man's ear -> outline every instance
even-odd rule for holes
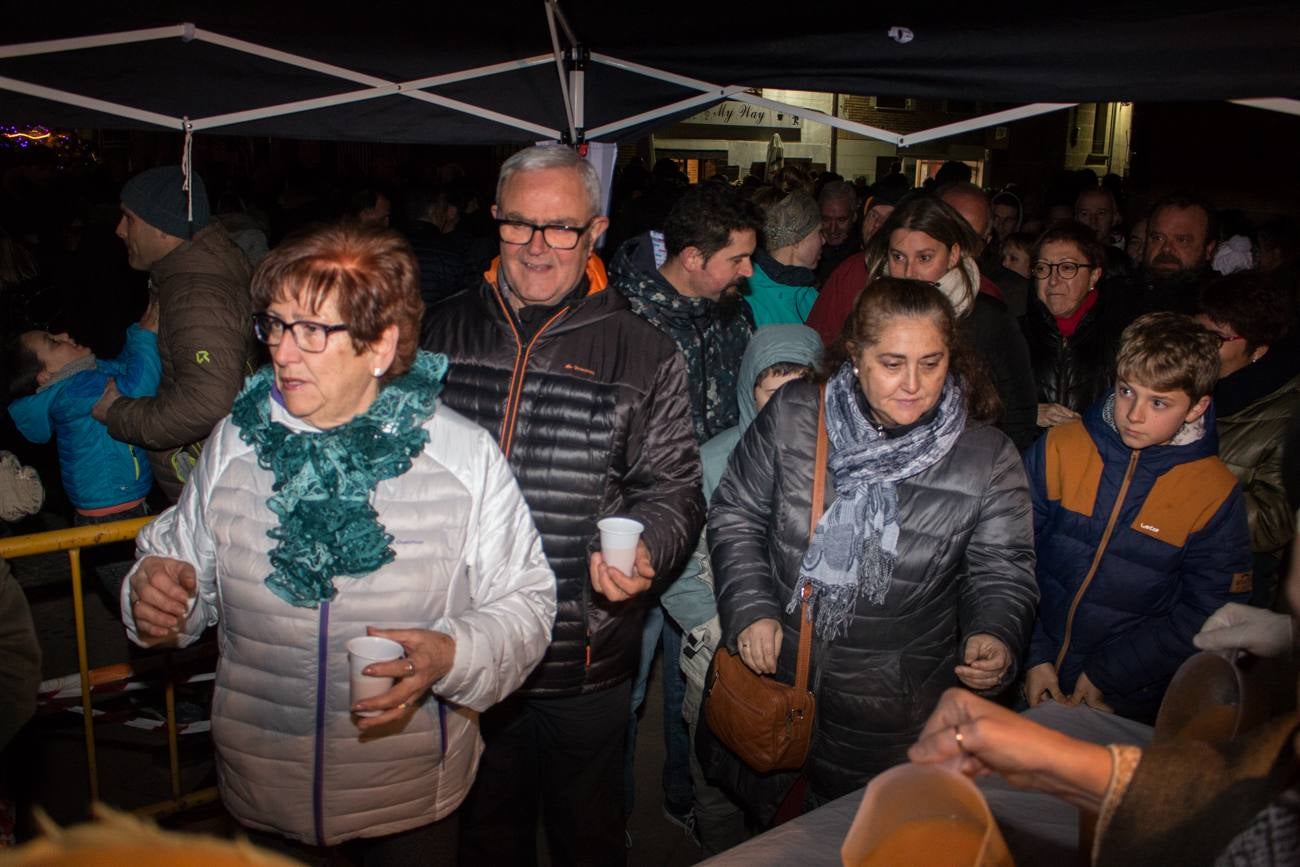
[[[1211,262],[1218,245],[1217,240],[1208,240],[1205,247],[1204,260],[1206,262]]]
[[[1196,421],[1201,418],[1208,409],[1210,405],[1211,399],[1210,395],[1205,395],[1200,398],[1189,410],[1185,418],[1185,423],[1191,423]]]
[[[681,252],[678,257],[686,271],[691,272],[702,270],[707,263],[707,259],[699,248],[692,245],[687,245]]]

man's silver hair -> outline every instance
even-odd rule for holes
[[[856,206],[857,192],[851,183],[841,180],[827,182],[823,187],[818,198],[819,206],[835,199],[842,199],[848,202],[851,210]]]
[[[599,216],[601,212],[601,189],[599,177],[594,166],[568,145],[533,145],[514,154],[503,163],[500,172],[496,192],[496,203],[500,205],[502,192],[508,179],[516,173],[546,169],[565,168],[577,171],[584,187],[592,216]]]

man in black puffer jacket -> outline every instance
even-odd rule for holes
[[[645,611],[657,594],[645,592],[678,575],[704,524],[700,469],[682,358],[673,342],[630,310],[624,297],[605,289],[605,271],[590,249],[609,222],[599,214],[599,184],[593,168],[566,147],[533,147],[512,156],[502,167],[495,208],[502,253],[479,289],[456,296],[429,311],[422,345],[452,360],[442,401],[492,431],[515,472],[557,578],[558,607],[552,643],[540,666],[514,696],[482,716],[486,749],[474,789],[462,810],[461,864],[533,864],[540,793],[552,864],[622,864],[625,859],[622,772],[624,736]],[[595,521],[614,513],[633,516],[645,525],[633,575],[623,575],[603,565]]]

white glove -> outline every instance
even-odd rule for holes
[[[1270,658],[1288,655],[1292,645],[1292,621],[1289,616],[1234,602],[1226,604],[1208,618],[1193,640],[1194,645],[1201,650],[1226,650],[1243,649],[1257,656]]]

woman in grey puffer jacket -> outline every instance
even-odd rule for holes
[[[819,402],[817,386],[794,381],[777,393],[740,442],[712,500],[708,529],[725,644],[752,669],[792,683],[799,630],[798,595],[806,585],[811,592],[817,722],[807,768],[810,806],[847,793],[905,757],[943,690],[958,684],[993,693],[1012,681],[1030,633],[1037,601],[1030,502],[1025,476],[1014,444],[985,420],[997,416],[997,395],[957,342],[952,306],[930,283],[882,277],[868,286],[856,303],[846,343],[849,359],[827,383],[825,399],[828,439],[827,503],[811,544],[808,539]],[[788,774],[757,776],[729,754],[711,766],[761,820],[768,819],[792,779]]]

